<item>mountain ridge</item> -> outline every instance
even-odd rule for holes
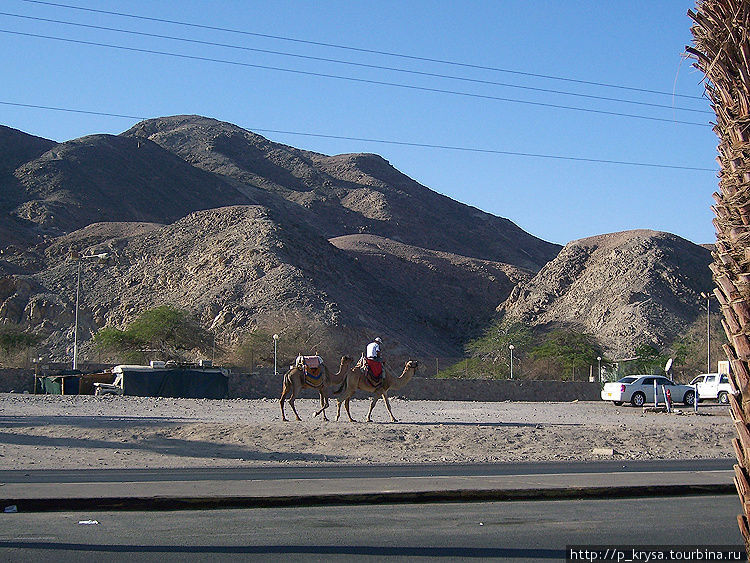
[[[75,263],[65,260],[71,251],[110,253],[108,265],[83,265],[79,337],[85,350],[94,332],[106,325],[123,327],[145,310],[166,302],[189,310],[224,343],[235,344],[247,333],[262,327],[284,333],[315,325],[311,339],[319,346],[355,342],[380,334],[390,349],[410,354],[462,356],[465,344],[482,333],[499,312],[536,326],[568,324],[596,333],[612,353],[631,347],[641,338],[665,345],[700,314],[699,291],[710,287],[709,250],[669,234],[643,230],[607,234],[571,242],[563,248],[535,237],[508,220],[440,195],[397,170],[382,156],[366,153],[326,155],[276,143],[241,127],[209,118],[185,115],[144,120],[119,135],[91,135],[60,143],[0,128],[0,147],[13,146],[0,161],[0,211],[7,221],[0,222],[0,321],[44,335],[44,346],[55,358],[69,356],[75,303]]]

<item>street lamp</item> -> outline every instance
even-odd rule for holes
[[[514,348],[515,348],[513,344],[509,344],[510,356],[510,379],[513,379],[513,352]]]
[[[277,342],[279,337],[278,334],[273,334],[274,348],[274,376],[278,375],[277,368]]]
[[[707,369],[706,373],[711,373],[710,350],[710,300],[712,293],[705,292],[701,292],[700,295],[706,299],[707,307],[707,365]]]
[[[106,260],[109,255],[108,253],[104,253],[89,255],[81,255],[76,252],[71,252],[71,258],[77,260],[77,276],[76,295],[75,314],[74,337],[73,360],[72,366],[73,370],[77,370],[78,327],[79,309],[81,278],[81,269],[82,261],[86,259],[98,259],[100,262]]]
[[[39,365],[42,361],[43,359],[42,355],[37,357],[35,356],[32,361],[34,364],[34,371],[35,369],[34,378],[34,387],[33,392],[35,395],[37,390],[38,376],[39,372],[38,371]]]
[[[601,356],[597,356],[598,366],[598,372],[599,382],[603,381],[602,380],[601,365]]]

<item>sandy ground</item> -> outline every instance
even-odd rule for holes
[[[281,422],[278,400],[205,400],[149,398],[0,394],[0,469],[148,468],[169,467],[233,467],[290,464],[450,463],[603,459],[594,448],[614,449],[616,459],[681,459],[734,457],[731,442],[734,432],[727,409],[716,405],[701,407],[702,416],[684,408],[682,414],[645,413],[640,409],[597,402],[539,403],[428,401],[390,400],[398,423],[392,424],[382,403],[376,406],[373,423],[349,423],[343,410],[341,422],[312,419],[318,401],[300,398],[296,404],[303,422]],[[363,421],[370,403],[366,400],[353,400],[351,408],[354,417]],[[336,418],[334,401],[328,417]]]

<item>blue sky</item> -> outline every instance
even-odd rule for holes
[[[687,13],[693,1],[420,1],[130,1],[50,0],[60,4],[283,37],[294,41],[124,17],[19,0],[4,0],[0,11],[0,52],[5,54],[0,70],[0,124],[59,141],[94,133],[121,133],[142,118],[191,113],[221,119],[261,133],[271,140],[327,154],[369,152],[381,154],[397,168],[428,187],[457,200],[511,220],[535,236],[560,244],[591,235],[638,228],[669,231],[697,243],[714,242],[710,194],[717,189],[716,137],[708,123],[714,118],[703,92],[702,76],[684,56],[684,47],[692,41]],[[554,159],[259,131],[266,130],[565,157]],[[243,47],[198,44],[42,21],[38,18],[78,23]],[[208,61],[33,37],[17,32],[212,59]],[[258,49],[406,70],[412,73],[247,50]],[[8,104],[26,104],[132,116],[128,118],[45,110]],[[608,164],[567,158],[631,162],[705,169],[693,170]],[[572,80],[665,92],[658,94],[579,83]],[[637,104],[575,96],[566,93],[628,100]],[[396,53],[415,58],[396,57],[365,51]],[[298,41],[354,47],[360,51]],[[567,78],[559,81],[520,73]],[[578,111],[549,105],[575,107],[593,111]],[[418,59],[464,63],[452,65]]]

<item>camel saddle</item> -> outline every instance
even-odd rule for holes
[[[317,387],[321,386],[323,381],[322,377],[323,373],[323,359],[319,356],[305,356],[299,355],[296,360],[296,366],[303,371],[306,384],[312,387]]]
[[[374,387],[379,387],[384,382],[384,376],[383,363],[377,360],[366,358],[366,379],[369,384]]]

